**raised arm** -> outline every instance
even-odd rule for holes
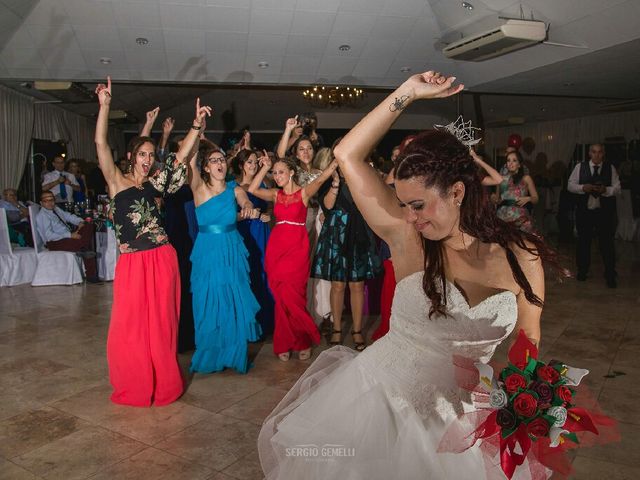
[[[332,175],[332,183],[330,188],[327,192],[322,201],[326,209],[330,210],[334,208],[339,191],[340,183],[340,178],[337,172],[338,171],[334,171]]]
[[[95,135],[95,139],[98,161],[102,172],[108,185],[113,197],[117,191],[116,184],[118,179],[122,177],[122,173],[115,165],[110,147],[107,140],[108,126],[108,119],[110,107],[110,103],[112,98],[111,91],[111,79],[107,76],[107,85],[99,84],[96,89],[95,92],[98,97],[100,107],[97,120]]]
[[[334,153],[342,173],[350,186],[350,191],[359,210],[375,233],[389,243],[394,240],[394,233],[401,231],[396,227],[404,222],[402,212],[393,190],[386,186],[374,168],[366,162],[368,155],[387,132],[406,107],[416,99],[439,98],[450,96],[462,90],[464,85],[452,86],[456,77],[445,77],[431,71],[421,74],[412,76],[399,87],[350,131],[335,148]]]
[[[487,174],[482,181],[482,186],[493,186],[498,185],[502,183],[503,179],[499,172],[485,162],[483,160],[474,150],[473,148],[470,148],[470,153],[475,163],[483,169]]]
[[[259,164],[261,168],[254,177],[248,188],[248,192],[265,201],[270,202],[275,202],[278,190],[274,188],[269,189],[261,187],[261,183],[272,166],[272,162],[265,151],[263,151],[263,155],[258,159]]]
[[[333,160],[322,173],[322,174],[302,188],[302,199],[305,205],[307,205],[310,198],[314,196],[318,191],[324,182],[328,180],[336,170],[338,165],[337,160]]]
[[[205,118],[212,115],[212,108],[208,106],[200,106],[200,98],[196,98],[196,108],[194,121],[187,135],[184,139],[179,150],[176,154],[176,159],[178,162],[185,163],[193,156],[190,154],[200,136],[200,132],[204,125]]]
[[[163,121],[162,128],[162,134],[159,146],[159,149],[164,153],[167,146],[170,135],[174,127],[175,121],[172,117],[168,117]]]
[[[146,113],[146,121],[144,125],[139,134],[141,136],[145,136],[150,137],[153,126],[159,114],[160,108],[161,107],[157,107],[152,110],[147,112]]]
[[[278,158],[284,158],[288,149],[289,141],[292,133],[298,124],[298,116],[287,119],[285,125],[285,129],[281,138],[278,144],[276,154]]]

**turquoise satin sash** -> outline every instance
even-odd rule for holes
[[[237,229],[236,224],[220,225],[212,224],[207,225],[198,225],[199,233],[211,233],[218,234],[231,232]]]

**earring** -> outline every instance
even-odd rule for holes
[[[462,203],[461,201],[457,201],[456,204],[456,206],[460,208],[462,204]]]

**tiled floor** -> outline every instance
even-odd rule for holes
[[[183,398],[170,406],[146,409],[117,406],[110,403],[105,348],[112,287],[108,284],[67,287],[17,287],[0,289],[0,480],[9,479],[190,479],[247,479],[262,478],[256,451],[256,440],[261,422],[309,364],[294,360],[283,364],[271,354],[271,344],[252,345],[255,367],[244,377],[231,372],[193,377]],[[546,307],[542,324],[542,359],[559,358],[592,370],[587,382],[607,412],[621,421],[622,443],[580,451],[574,461],[576,479],[601,479],[616,480],[640,478],[640,451],[634,442],[640,435],[640,310],[640,247],[620,243],[620,288],[608,291],[597,271],[587,282],[548,283]],[[191,355],[179,358],[185,371]],[[623,373],[608,379],[604,376],[613,372]]]

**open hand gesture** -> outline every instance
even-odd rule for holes
[[[98,99],[100,106],[106,106],[110,105],[111,99],[111,80],[109,75],[107,78],[107,84],[98,84],[96,88],[95,93],[98,97]]]
[[[464,84],[452,85],[457,78],[452,76],[447,77],[438,72],[428,71],[424,73],[411,76],[404,84],[411,89],[414,98],[420,98],[424,99],[433,98],[446,98],[459,92],[464,88]]]
[[[196,98],[196,113],[194,121],[194,124],[198,126],[204,126],[206,117],[211,116],[213,111],[212,107],[208,106],[200,106],[200,98]]]
[[[159,114],[160,108],[159,106],[150,111],[146,112],[146,119],[147,123],[154,123],[158,116]]]

